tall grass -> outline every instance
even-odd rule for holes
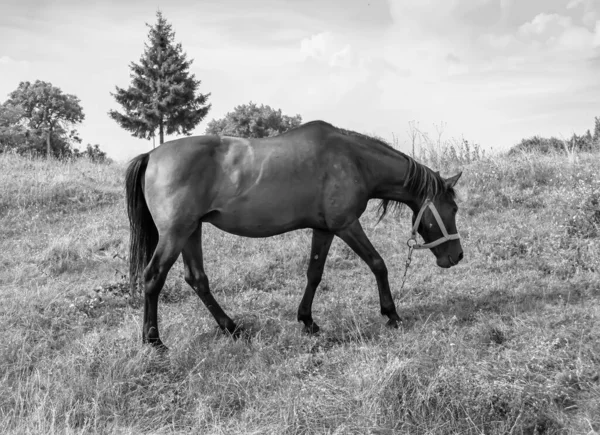
[[[442,172],[464,170],[459,185],[459,226],[466,258],[458,267],[447,270],[435,268],[431,254],[415,254],[404,294],[397,294],[406,256],[405,238],[410,229],[409,218],[388,218],[377,226],[373,204],[361,219],[368,235],[387,263],[392,286],[404,324],[400,330],[387,330],[379,315],[375,280],[365,265],[341,242],[335,239],[315,301],[314,316],[323,329],[319,337],[306,337],[294,318],[302,294],[310,245],[310,231],[299,231],[267,239],[242,239],[206,226],[204,245],[206,268],[216,299],[249,331],[250,341],[234,341],[216,331],[215,322],[183,280],[182,264],[178,262],[169,276],[158,307],[162,337],[172,350],[166,356],[140,344],[141,307],[127,298],[126,261],[128,230],[123,201],[123,166],[39,160],[0,154],[0,278],[2,339],[0,349],[0,432],[8,434],[102,433],[305,434],[591,434],[600,432],[600,257],[598,200],[600,196],[597,154],[492,156],[475,153],[465,146],[452,153],[443,147],[420,158]]]
[[[474,162],[487,159],[486,151],[477,143],[473,143],[464,138],[444,138],[444,124],[434,125],[435,134],[432,134],[419,128],[416,123],[412,122],[409,125],[408,135],[410,142],[409,146],[410,148],[409,154],[413,157],[435,170],[442,171],[451,171]],[[394,143],[397,148],[399,141],[397,137],[394,137]]]

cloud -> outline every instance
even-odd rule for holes
[[[351,45],[351,44],[342,42],[344,38],[331,32],[325,31],[303,39],[300,43],[300,53],[304,59],[315,59],[328,65],[335,68],[348,68],[356,66],[360,61],[359,57]]]
[[[593,28],[597,20],[600,19],[600,10],[598,6],[597,0],[572,0],[566,6],[567,10],[573,10],[583,8],[582,23],[589,28]]]
[[[0,65],[29,67],[29,62],[20,60],[16,60],[12,58],[9,56],[3,55],[5,56],[0,56]]]
[[[331,55],[333,44],[333,35],[329,32],[322,32],[303,39],[300,44],[300,52],[307,57],[311,57],[322,60]]]
[[[482,45],[490,48],[494,51],[504,51],[509,50],[520,44],[516,37],[511,34],[488,34],[480,36],[479,40]]]
[[[303,39],[300,43],[300,51],[303,61],[304,67],[321,72],[314,79],[313,83],[308,88],[308,92],[313,95],[326,95],[333,101],[338,101],[368,79],[379,67],[374,60],[359,48],[355,49],[352,44],[347,42],[350,38],[333,32],[325,31]]]
[[[518,65],[545,62],[553,56],[561,55],[553,61],[553,66],[585,60],[594,54],[593,50],[598,46],[597,18],[590,24],[591,17],[597,17],[600,12],[597,0],[532,0],[526,3],[513,0],[463,0],[459,1],[411,0],[400,2],[390,0],[390,8],[394,23],[383,44],[386,58],[392,60],[398,67],[409,66],[413,74],[422,76],[426,80],[444,80],[450,76],[474,73],[504,64],[506,68],[513,68]],[[460,69],[446,58],[450,52],[462,60]]]
[[[590,31],[584,27],[575,26],[566,29],[556,42],[558,47],[565,50],[590,52],[596,44],[597,46],[598,34]]]
[[[352,66],[354,62],[354,54],[349,44],[347,44],[340,50],[334,53],[331,57],[329,63],[333,67],[337,67],[348,68]]]
[[[542,47],[549,51],[560,51],[567,55],[569,54],[578,56],[577,53],[582,52],[590,53],[593,48],[598,45],[598,28],[591,30],[583,25],[577,25],[571,17],[558,14],[550,14],[542,13],[535,16],[532,20],[521,25],[518,30],[518,36],[525,42],[538,47]]]
[[[542,37],[546,38],[560,33],[572,25],[572,21],[570,17],[563,16],[556,14],[552,14],[540,13],[534,17],[531,21],[520,26],[518,33],[526,37]]]
[[[585,3],[585,0],[570,0],[566,7],[568,9],[573,9]]]

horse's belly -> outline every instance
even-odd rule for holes
[[[249,237],[267,237],[306,227],[320,227],[317,209],[311,200],[306,201],[292,200],[288,198],[278,198],[274,196],[265,196],[260,198],[237,198],[218,208],[209,214],[205,220],[222,230],[237,235]]]

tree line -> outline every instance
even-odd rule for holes
[[[144,45],[144,50],[139,62],[130,62],[131,82],[127,88],[116,87],[112,95],[122,110],[110,110],[107,115],[134,137],[152,140],[153,144],[158,136],[159,145],[164,142],[165,135],[190,135],[197,126],[208,114],[212,106],[208,101],[211,94],[198,91],[201,83],[190,71],[193,60],[189,60],[180,43],[175,43],[175,32],[159,10],[156,23],[149,26],[148,40]],[[19,152],[45,155],[49,157],[87,157],[97,161],[105,161],[106,155],[98,145],[89,144],[82,152],[76,147],[82,142],[75,127],[86,119],[79,98],[65,92],[48,82],[37,80],[33,82],[21,82],[16,90],[10,93],[7,100],[0,105],[0,152],[13,149]],[[291,117],[267,105],[258,105],[251,102],[236,107],[220,119],[214,119],[208,123],[205,134],[227,135],[245,137],[264,137],[276,135],[300,125],[302,120],[300,114]]]
[[[584,135],[573,134],[569,139],[561,139],[554,137],[546,138],[539,136],[535,136],[523,139],[516,145],[510,149],[509,154],[513,154],[521,152],[538,152],[543,154],[568,152],[585,152],[600,151],[600,117],[595,117],[593,133],[589,128]]]
[[[148,38],[139,62],[130,62],[131,82],[127,88],[116,87],[112,95],[122,110],[110,110],[107,115],[134,137],[152,140],[153,146],[157,137],[160,145],[164,142],[165,135],[190,135],[210,111],[212,106],[208,101],[212,94],[199,92],[201,82],[189,71],[193,62],[175,40],[175,32],[159,10],[156,23],[152,25],[146,24],[149,29]],[[78,157],[85,156],[95,161],[104,161],[107,157],[98,144],[89,144],[82,150],[76,147],[82,142],[75,127],[86,119],[79,99],[74,95],[64,93],[61,89],[47,82],[37,80],[33,83],[21,82],[4,103],[0,104],[0,152],[13,149],[23,153],[31,153],[57,157]],[[301,115],[290,116],[284,115],[281,110],[251,102],[239,105],[220,119],[213,119],[206,125],[205,134],[260,138],[277,135],[302,124]],[[600,149],[600,118],[595,118],[594,132],[589,131],[583,136],[574,135],[569,140],[535,137],[524,139],[508,152],[529,151],[549,152],[554,151],[590,151]]]

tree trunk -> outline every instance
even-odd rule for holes
[[[164,142],[164,131],[163,122],[161,119],[159,126],[159,144],[163,144]]]
[[[47,144],[47,159],[50,159],[51,157],[51,136],[50,129],[47,129],[46,146]]]
[[[47,159],[51,159],[51,148],[50,133],[50,129],[48,124],[47,123],[47,107],[44,108],[43,120],[42,125],[45,127],[46,131],[46,137],[47,155]]]

